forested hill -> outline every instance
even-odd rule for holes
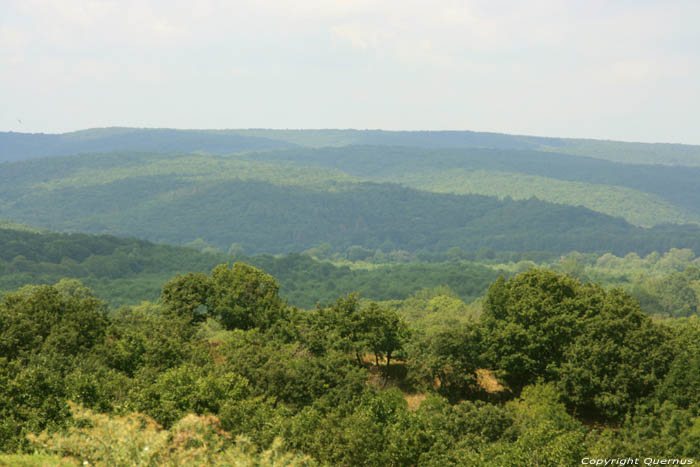
[[[154,151],[163,152],[180,151],[193,152],[198,151],[216,154],[228,154],[243,151],[253,150],[276,149],[294,146],[292,143],[259,137],[242,135],[234,132],[218,133],[210,131],[159,129],[113,128],[88,130],[62,134],[32,134],[5,132],[0,132],[0,162],[23,160],[33,158],[88,153],[98,153],[120,151]]]
[[[338,169],[351,175],[379,181],[399,182],[418,188],[433,191],[463,193],[500,194],[521,198],[513,188],[518,183],[523,194],[574,205],[575,200],[567,197],[578,188],[584,188],[587,193],[576,194],[581,204],[599,194],[611,204],[623,202],[621,197],[633,198],[637,205],[629,209],[649,209],[649,204],[658,204],[658,210],[674,211],[678,217],[697,222],[700,218],[700,167],[679,167],[659,165],[616,163],[599,159],[528,150],[480,149],[435,149],[375,146],[351,146],[341,148],[297,149],[256,153],[250,156],[262,161]],[[477,177],[496,185],[494,191],[489,193],[482,192],[485,187],[475,187],[473,176],[478,170]],[[656,212],[653,217],[658,219],[665,214]],[[555,195],[550,199],[546,198],[548,193]],[[502,180],[505,174],[509,180]]]
[[[94,290],[96,295],[114,307],[122,305],[135,305],[145,300],[155,301],[159,296],[164,283],[176,275],[192,272],[207,273],[220,263],[244,261],[275,275],[281,286],[280,293],[292,305],[307,308],[334,300],[337,296],[358,292],[364,297],[376,300],[405,299],[415,292],[440,286],[448,286],[464,300],[470,301],[484,294],[488,286],[502,272],[485,266],[469,262],[390,264],[375,267],[370,270],[354,269],[316,260],[306,255],[294,254],[278,257],[267,255],[254,256],[226,255],[211,249],[201,252],[193,248],[159,245],[140,240],[119,238],[105,235],[67,234],[48,232],[31,232],[23,225],[20,230],[4,228],[8,224],[0,222],[0,292],[11,291],[28,284],[54,284],[63,279],[78,279]]]
[[[56,135],[40,134],[0,133],[0,162],[22,161],[29,165],[0,165],[0,191],[14,190],[18,185],[13,178],[24,178],[31,169],[34,183],[54,184],[59,177],[64,186],[84,182],[89,176],[101,181],[118,181],[135,175],[132,169],[139,167],[143,175],[175,174],[179,177],[212,181],[215,166],[226,165],[218,181],[232,178],[253,179],[276,184],[306,186],[321,179],[324,191],[328,180],[392,182],[427,192],[480,195],[521,200],[535,198],[553,203],[584,207],[600,213],[623,218],[634,226],[649,227],[666,223],[683,224],[700,222],[700,146],[632,143],[590,140],[535,137],[463,131],[298,130],[195,130],[103,128]],[[48,163],[43,158],[80,155],[56,164]],[[317,168],[287,174],[289,164]],[[230,157],[235,154],[238,174],[232,172]],[[190,160],[180,168],[172,165],[182,163],[183,154],[190,154]],[[110,173],[103,173],[106,161],[111,158]],[[257,163],[252,172],[243,163],[247,161]],[[227,157],[214,163],[210,155]],[[260,161],[269,163],[261,174]],[[58,224],[50,224],[57,229],[71,228]],[[320,173],[320,167],[333,170]],[[112,232],[108,229],[90,232]]]
[[[240,134],[262,137],[290,142],[300,146],[313,147],[365,145],[397,146],[431,148],[488,148],[512,150],[531,150],[592,157],[625,163],[700,166],[700,146],[677,144],[656,144],[587,139],[559,138],[502,134],[498,133],[466,131],[393,131],[371,130],[240,130]]]
[[[128,153],[40,159],[0,166],[0,217],[54,230],[130,236],[165,243],[186,244],[198,238],[226,252],[232,243],[239,243],[250,253],[278,253],[302,251],[326,242],[339,252],[355,245],[378,250],[443,251],[455,246],[469,251],[487,247],[496,250],[609,251],[619,255],[634,251],[640,254],[677,247],[700,251],[700,230],[695,226],[659,226],[652,229],[638,228],[618,218],[581,208],[535,200],[514,200],[483,196],[432,193],[391,184],[362,182],[340,171],[270,164],[242,158],[184,154],[140,154]]]
[[[581,139],[554,138],[467,131],[392,131],[370,130],[201,130],[149,129],[136,128],[100,128],[61,134],[33,134],[0,132],[0,161],[22,160],[27,158],[97,152],[130,151],[157,151],[161,152],[180,151],[199,151],[215,154],[228,154],[243,151],[286,148],[298,146],[311,147],[362,145],[400,146],[431,148],[490,148],[510,150],[531,150],[592,157],[627,163],[700,166],[700,146],[673,144],[653,144]]]

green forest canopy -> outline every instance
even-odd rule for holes
[[[280,293],[291,305],[307,308],[332,301],[337,296],[357,292],[364,298],[382,302],[406,313],[421,316],[428,309],[453,310],[454,314],[467,313],[465,305],[484,295],[489,284],[502,274],[508,276],[538,266],[560,271],[578,279],[623,288],[640,301],[643,310],[649,314],[664,317],[682,317],[696,315],[700,302],[700,261],[691,250],[673,249],[662,254],[653,252],[643,258],[633,252],[621,258],[608,253],[602,255],[573,252],[564,257],[546,252],[496,252],[485,249],[474,253],[455,248],[439,253],[413,255],[405,251],[384,252],[353,246],[342,253],[333,252],[328,245],[322,245],[301,254],[245,256],[235,244],[227,254],[210,247],[203,241],[184,247],[153,244],[145,241],[105,236],[33,232],[30,227],[20,226],[16,229],[0,229],[0,291],[12,291],[29,284],[53,284],[64,278],[79,279],[93,290],[96,295],[114,307],[156,300],[165,282],[173,276],[187,272],[207,273],[224,261],[243,260],[274,275],[281,285]]]
[[[491,284],[480,317],[461,325],[438,328],[426,333],[407,324],[396,311],[348,296],[308,311],[287,307],[279,296],[275,278],[244,263],[218,266],[209,274],[186,274],[166,283],[160,302],[112,313],[79,282],[64,280],[53,286],[30,286],[1,298],[0,308],[0,450],[2,463],[63,459],[68,462],[180,465],[184,458],[215,466],[265,455],[304,465],[489,465],[573,465],[585,457],[648,457],[685,460],[700,457],[697,422],[700,408],[700,328],[696,319],[675,321],[672,327],[643,315],[634,299],[618,289],[609,290],[549,271],[534,269]]]
[[[29,284],[53,284],[64,278],[78,279],[92,288],[97,296],[114,306],[137,304],[145,300],[156,300],[164,283],[178,273],[193,272],[208,272],[220,263],[230,261],[233,257],[210,248],[202,252],[189,248],[153,244],[140,240],[80,234],[37,233],[0,229],[0,291],[10,291]],[[422,289],[446,285],[468,302],[482,295],[490,282],[498,276],[499,271],[486,266],[467,262],[386,264],[367,270],[350,268],[316,260],[307,255],[290,254],[282,257],[263,255],[247,257],[235,255],[275,275],[281,283],[281,294],[293,305],[307,308],[330,301],[339,295],[359,292],[365,297],[376,300],[390,300],[403,299]]]
[[[237,242],[249,253],[276,253],[304,251],[327,241],[338,252],[355,245],[370,249],[442,252],[454,246],[473,252],[482,248],[511,251],[546,250],[563,253],[573,250],[611,252],[621,256],[633,251],[643,255],[672,248],[689,248],[700,252],[700,230],[695,226],[663,225],[644,230],[618,219],[580,207],[549,203],[532,198],[525,200],[421,191],[388,183],[363,182],[362,175],[342,172],[371,159],[376,147],[330,149],[312,153],[285,152],[221,158],[208,155],[148,153],[121,153],[42,159],[4,165],[0,175],[0,208],[4,217],[35,226],[56,230],[114,234],[183,245],[199,238],[224,251]],[[687,168],[676,173],[670,168],[656,177],[667,184],[668,200],[693,184],[684,195],[689,205],[698,194],[693,171]],[[367,166],[379,176],[391,172],[395,159],[407,158],[406,170],[417,170],[425,152],[385,147],[386,168]],[[290,166],[288,160],[273,160],[282,157],[313,157],[317,160],[333,160],[342,167],[315,168]],[[639,165],[637,177],[652,177],[653,173]],[[589,159],[589,172],[596,173],[596,164],[608,163]],[[452,161],[462,160],[460,153],[448,153]],[[664,204],[649,205],[647,216]],[[562,162],[561,167],[552,166],[549,171],[566,169]],[[471,154],[479,161],[484,157]]]

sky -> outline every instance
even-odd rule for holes
[[[699,1],[595,0],[487,0],[483,1],[421,0],[257,0],[0,0],[0,131],[54,133],[109,126],[188,128],[345,128],[399,130],[473,130],[532,135],[700,144],[700,5]]]

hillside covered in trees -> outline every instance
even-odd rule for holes
[[[548,177],[560,177],[570,183],[617,187],[627,185],[606,209],[621,213],[619,205],[631,189],[640,195],[634,205],[643,207],[629,215],[648,222],[651,217],[681,222],[695,219],[698,204],[697,169],[689,168],[619,165],[594,159],[538,153],[504,153],[484,150],[446,151],[399,148],[353,147],[320,150],[306,149],[222,157],[200,154],[172,153],[113,153],[58,157],[3,164],[0,173],[0,213],[6,218],[47,229],[135,237],[163,243],[186,244],[199,238],[225,252],[235,242],[249,253],[299,252],[328,242],[336,252],[355,246],[371,249],[440,252],[456,246],[472,252],[483,248],[510,251],[546,250],[561,253],[572,251],[646,254],[676,248],[689,248],[700,252],[700,230],[696,224],[675,225],[663,224],[648,228],[635,226],[622,219],[581,207],[538,200],[465,194],[435,193],[446,189],[438,183],[428,191],[389,183],[418,177],[417,186],[429,180],[428,165],[447,170],[441,177],[450,177],[450,170],[471,170],[486,164],[493,168],[529,171],[547,186]],[[604,205],[608,199],[605,190],[596,194]]]
[[[452,310],[466,310],[465,306],[483,296],[489,284],[502,274],[508,276],[536,267],[558,271],[587,282],[597,282],[609,287],[621,287],[634,296],[647,314],[662,317],[688,317],[696,314],[700,303],[700,261],[691,250],[672,249],[666,252],[653,252],[645,257],[632,253],[620,258],[609,253],[601,254],[572,252],[565,257],[544,251],[522,252],[496,252],[485,249],[475,253],[455,248],[439,254],[414,254],[366,249],[354,246],[342,253],[334,253],[327,245],[285,255],[244,255],[235,247],[227,254],[198,241],[186,247],[153,244],[140,240],[82,234],[64,234],[37,231],[28,226],[5,223],[0,233],[0,291],[10,292],[28,284],[53,284],[63,279],[77,279],[91,288],[97,297],[114,307],[156,300],[160,294],[163,284],[173,276],[190,272],[205,273],[221,262],[243,261],[272,273],[280,284],[280,295],[289,305],[311,309],[318,303],[328,303],[338,296],[358,292],[362,298],[377,301],[410,315],[422,315],[429,308],[439,309],[442,305]],[[440,308],[441,313],[454,314]]]
[[[339,148],[299,149],[258,153],[251,156],[257,160],[287,163],[299,166],[333,168],[349,174],[377,181],[394,182],[429,191],[464,194],[483,194],[503,198],[526,199],[533,197],[552,202],[570,205],[581,205],[603,213],[620,216],[635,224],[648,226],[668,222],[676,223],[697,222],[700,218],[700,195],[696,181],[700,173],[700,167],[690,167],[612,162],[595,158],[521,149],[447,148],[440,149],[374,146],[352,146]]]

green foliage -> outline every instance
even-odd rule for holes
[[[47,233],[39,234],[0,230],[0,290],[13,290],[27,284],[53,284],[64,278],[78,279],[93,290],[96,296],[108,302],[111,306],[132,305],[145,301],[155,301],[168,280],[171,288],[164,291],[164,298],[182,302],[189,298],[183,296],[177,297],[181,289],[191,292],[192,307],[186,313],[194,313],[206,292],[202,273],[210,271],[217,265],[230,259],[222,254],[203,254],[188,248],[158,245],[140,241],[113,237]],[[265,255],[237,258],[276,276],[280,284],[280,295],[288,299],[290,304],[309,308],[356,291],[373,300],[403,299],[421,288],[447,284],[463,299],[470,300],[482,294],[499,273],[491,268],[467,262],[388,264],[375,266],[371,269],[358,269],[317,261],[306,255],[291,254],[280,257]],[[191,271],[178,279],[172,279],[176,274]],[[199,287],[192,283],[185,287],[188,281],[199,281]]]
[[[545,201],[575,206],[580,205],[597,212],[621,218],[634,225],[647,227],[667,223],[700,223],[700,213],[673,204],[657,194],[646,193],[639,186],[635,189],[621,186],[579,181],[562,180],[552,177],[488,170],[449,169],[451,170],[425,170],[396,177],[391,180],[419,189],[440,193],[475,194],[516,199],[528,199],[532,197]]]
[[[236,330],[230,334],[226,342],[221,346],[220,351],[227,369],[246,378],[251,383],[254,395],[263,395],[283,402],[291,407],[303,407],[322,397],[346,397],[345,391],[352,394],[362,389],[366,380],[366,374],[363,368],[358,368],[352,363],[355,356],[329,350],[323,355],[316,355],[301,342],[284,343],[254,329],[247,331]]]
[[[671,334],[666,328],[653,324],[650,319],[640,313],[635,305],[630,304],[627,297],[613,296],[609,302],[602,305],[601,314],[587,320],[584,332],[575,338],[565,351],[565,360],[559,368],[559,384],[566,397],[567,403],[577,408],[584,415],[611,420],[620,420],[636,401],[651,395],[668,370],[672,356],[671,343]]]
[[[277,258],[266,255],[246,258],[251,264],[268,272],[280,281],[280,294],[288,298],[290,304],[307,308],[313,307],[319,303],[327,303],[339,296],[347,295],[358,291],[362,297],[377,301],[405,299],[422,289],[446,286],[453,290],[456,295],[468,302],[482,295],[487,289],[489,284],[498,277],[499,271],[489,267],[471,262],[446,262],[432,263],[420,262],[374,265],[369,268],[351,268],[347,266],[335,266],[327,262],[316,261],[305,255],[292,254]]]
[[[49,453],[54,453],[79,463],[101,466],[165,466],[198,465],[225,466],[234,465],[277,466],[307,466],[318,465],[312,459],[287,452],[282,448],[282,443],[279,439],[267,450],[259,453],[248,439],[241,437],[234,439],[222,428],[218,418],[211,416],[200,417],[189,415],[181,419],[168,430],[163,429],[151,419],[141,414],[133,414],[126,416],[108,416],[94,413],[74,405],[72,410],[79,425],[61,433],[45,433],[31,438],[35,449]]]
[[[35,228],[27,225],[21,224],[16,223],[10,220],[4,219],[0,219],[0,229],[5,230],[12,230],[23,231],[27,232],[40,233],[45,232],[44,230]]]
[[[697,313],[699,303],[698,294],[700,279],[695,271],[690,270],[686,272],[673,272],[662,277],[653,277],[636,284],[632,290],[633,295],[639,299],[640,303],[644,303],[645,310],[651,314],[676,317],[688,317]]]
[[[478,392],[476,371],[484,366],[482,355],[485,340],[482,327],[475,323],[469,323],[461,326],[449,328],[415,341],[409,354],[410,361],[415,362],[413,370],[418,378],[422,370],[428,370],[423,378],[437,385],[439,393],[452,401],[457,401],[472,397]]]
[[[618,419],[633,406],[635,401],[652,393],[659,381],[668,371],[671,335],[668,330],[654,323],[639,310],[639,306],[630,296],[619,290],[606,291],[597,285],[581,283],[574,279],[543,270],[532,270],[515,276],[510,282],[501,279],[492,285],[484,306],[484,316],[489,338],[487,357],[494,367],[503,371],[505,380],[516,391],[539,380],[557,381],[566,397],[566,402],[587,416]]]
[[[697,189],[698,168],[632,166],[542,152],[483,149],[433,149],[356,146],[321,150],[305,149],[222,157],[176,153],[132,153],[94,154],[9,164],[0,173],[0,201],[5,216],[30,224],[54,229],[136,236],[154,241],[194,245],[204,251],[227,250],[235,242],[248,251],[278,253],[311,249],[326,241],[337,251],[360,247],[350,252],[353,257],[364,256],[367,251],[444,251],[455,246],[469,252],[488,247],[493,250],[610,251],[620,254],[686,247],[699,249],[696,226],[660,226],[654,229],[640,229],[616,218],[581,208],[537,200],[431,193],[391,184],[426,169],[506,172],[604,188],[608,191],[587,203],[609,213],[632,212],[619,206],[633,192],[644,210],[634,215],[657,223],[666,219],[681,222],[697,220],[700,195]],[[130,263],[124,261],[89,266],[105,274],[119,275]]]
[[[247,398],[250,394],[248,381],[234,373],[224,373],[221,368],[200,368],[188,362],[178,367],[171,368],[159,374],[153,382],[145,387],[137,387],[133,395],[132,407],[138,411],[148,414],[165,427],[171,427],[178,420],[190,413],[203,414],[219,414],[224,404],[230,405]]]
[[[675,355],[668,372],[658,388],[658,400],[671,402],[682,409],[689,409],[694,416],[700,416],[700,324],[696,318],[685,323],[675,330],[677,334],[672,343]]]
[[[534,465],[547,466],[577,465],[587,453],[584,441],[585,432],[581,424],[567,414],[564,405],[559,402],[555,389],[549,384],[548,386],[536,386],[525,388],[521,395],[521,400],[510,403],[508,407],[513,413],[515,421],[511,429],[516,438],[513,442],[500,441],[487,446],[482,451],[466,456],[472,460],[506,466]]]
[[[65,387],[60,375],[55,368],[48,367],[42,359],[37,359],[30,363],[22,364],[18,361],[7,362],[3,357],[0,361],[0,452],[15,452],[28,446],[26,435],[33,432],[38,432],[44,429],[56,429],[64,425],[69,416],[69,411],[65,399]]]
[[[616,206],[631,207],[631,213],[623,215],[655,225],[664,222],[653,217],[655,213],[675,222],[697,222],[699,213],[697,201],[700,194],[695,183],[700,169],[700,154],[697,150],[685,160],[691,167],[677,167],[678,162],[664,161],[665,166],[641,165],[630,158],[622,163],[586,157],[593,154],[564,154],[566,145],[559,146],[560,150],[545,146],[545,151],[538,151],[536,146],[515,148],[484,145],[462,149],[457,146],[439,148],[419,147],[404,144],[393,146],[351,146],[338,148],[302,149],[256,153],[252,157],[266,162],[288,163],[299,166],[339,169],[349,174],[383,182],[397,182],[432,191],[463,193],[481,193],[499,197],[526,198],[534,196],[551,201],[590,207],[618,216],[623,212],[611,210]],[[646,202],[641,206],[627,201],[631,197]],[[494,192],[494,186],[501,187]]]
[[[37,451],[33,456],[0,457],[17,463],[65,461],[101,465],[472,465],[574,465],[585,456],[699,456],[700,332],[696,317],[678,319],[670,326],[652,321],[626,293],[537,268],[494,282],[482,304],[483,312],[466,306],[451,287],[437,286],[417,290],[406,303],[377,303],[350,295],[307,311],[289,307],[279,297],[280,288],[273,277],[252,266],[238,263],[216,266],[210,274],[192,273],[176,276],[164,286],[161,302],[109,311],[80,281],[65,279],[53,286],[29,286],[4,296],[0,302],[0,452]],[[663,256],[606,258],[603,262],[660,268],[673,284],[682,278],[692,290],[698,277],[693,255],[676,249]],[[597,256],[573,253],[558,264],[587,276],[597,269]],[[425,314],[444,315],[429,329],[421,329]],[[470,269],[471,265],[458,258],[450,267]],[[376,266],[369,271],[391,271],[393,267]],[[413,319],[412,330],[404,321],[404,313]]]
[[[624,287],[632,296],[638,300],[643,312],[660,317],[684,317],[696,314],[699,305],[700,287],[700,259],[696,258],[693,250],[673,248],[662,254],[654,252],[643,258],[636,254],[631,253],[622,258],[607,253],[587,263],[581,276],[600,281],[607,285],[613,284]]]
[[[430,334],[448,327],[455,327],[477,320],[481,313],[481,304],[479,300],[468,305],[458,297],[450,287],[444,286],[437,287],[421,289],[404,300],[384,302],[384,306],[394,306],[401,316],[405,318],[412,328]]]
[[[279,286],[272,276],[244,263],[236,262],[231,269],[226,265],[219,265],[211,272],[211,293],[206,304],[210,313],[217,318],[228,329],[248,329],[254,327],[265,329],[273,325],[282,315],[282,303],[279,297]]]
[[[165,284],[161,298],[168,310],[193,322],[203,321],[207,316],[214,317],[227,329],[249,329],[255,327],[265,329],[273,325],[282,315],[282,302],[278,295],[279,286],[273,277],[249,265],[237,261],[232,268],[225,264],[220,265],[213,269],[209,277],[203,274],[189,274],[177,277]]]
[[[73,282],[74,290],[66,292],[69,283],[61,282],[58,287],[42,286],[27,286],[12,294],[5,295],[0,302],[0,354],[9,359],[26,358],[33,353],[51,353],[59,355],[75,356],[94,346],[104,335],[107,324],[104,305],[89,293],[81,292],[82,286]]]
[[[617,436],[610,436],[608,443],[612,445],[612,449],[622,449],[634,456],[645,457],[653,456],[658,457],[697,458],[700,453],[698,441],[700,437],[700,423],[697,415],[691,411],[679,408],[670,402],[666,401],[643,407],[637,410],[636,414],[627,418],[624,425]]]
[[[213,291],[210,279],[207,275],[200,273],[189,273],[183,276],[178,276],[164,284],[161,296],[161,300],[169,310],[178,315],[195,322],[202,321],[206,318],[206,314],[198,312],[200,308],[204,307]]]
[[[392,355],[401,352],[410,335],[408,327],[396,311],[379,307],[376,303],[370,303],[365,307],[360,306],[356,295],[351,295],[346,298],[339,298],[335,303],[325,307],[317,307],[314,314],[310,319],[310,332],[307,338],[310,349],[318,353],[324,353],[332,349],[355,355],[357,362],[361,367],[364,354],[371,352],[375,357],[375,361],[378,366],[380,359],[386,359],[386,369],[390,366]]]
[[[175,317],[171,314],[158,312],[157,306],[155,313],[147,311],[125,309],[112,319],[105,341],[96,349],[109,367],[131,376],[137,373],[140,369],[145,368],[155,371],[160,371],[177,366],[195,353],[195,347],[190,343],[197,332],[189,319]]]
[[[362,310],[359,327],[364,335],[365,344],[367,349],[374,353],[377,364],[380,359],[386,359],[386,368],[390,366],[392,355],[402,350],[410,335],[409,329],[398,313],[393,310],[382,309],[375,303],[371,303],[368,307]]]
[[[78,279],[92,289],[96,295],[114,305],[133,304],[145,300],[155,300],[158,296],[163,283],[177,273],[190,270],[200,271],[209,270],[226,259],[223,255],[202,254],[190,249],[153,244],[143,241],[105,236],[94,236],[79,234],[68,234],[21,232],[8,230],[0,230],[0,279],[0,290],[12,290],[27,284],[52,284],[64,278]]]

